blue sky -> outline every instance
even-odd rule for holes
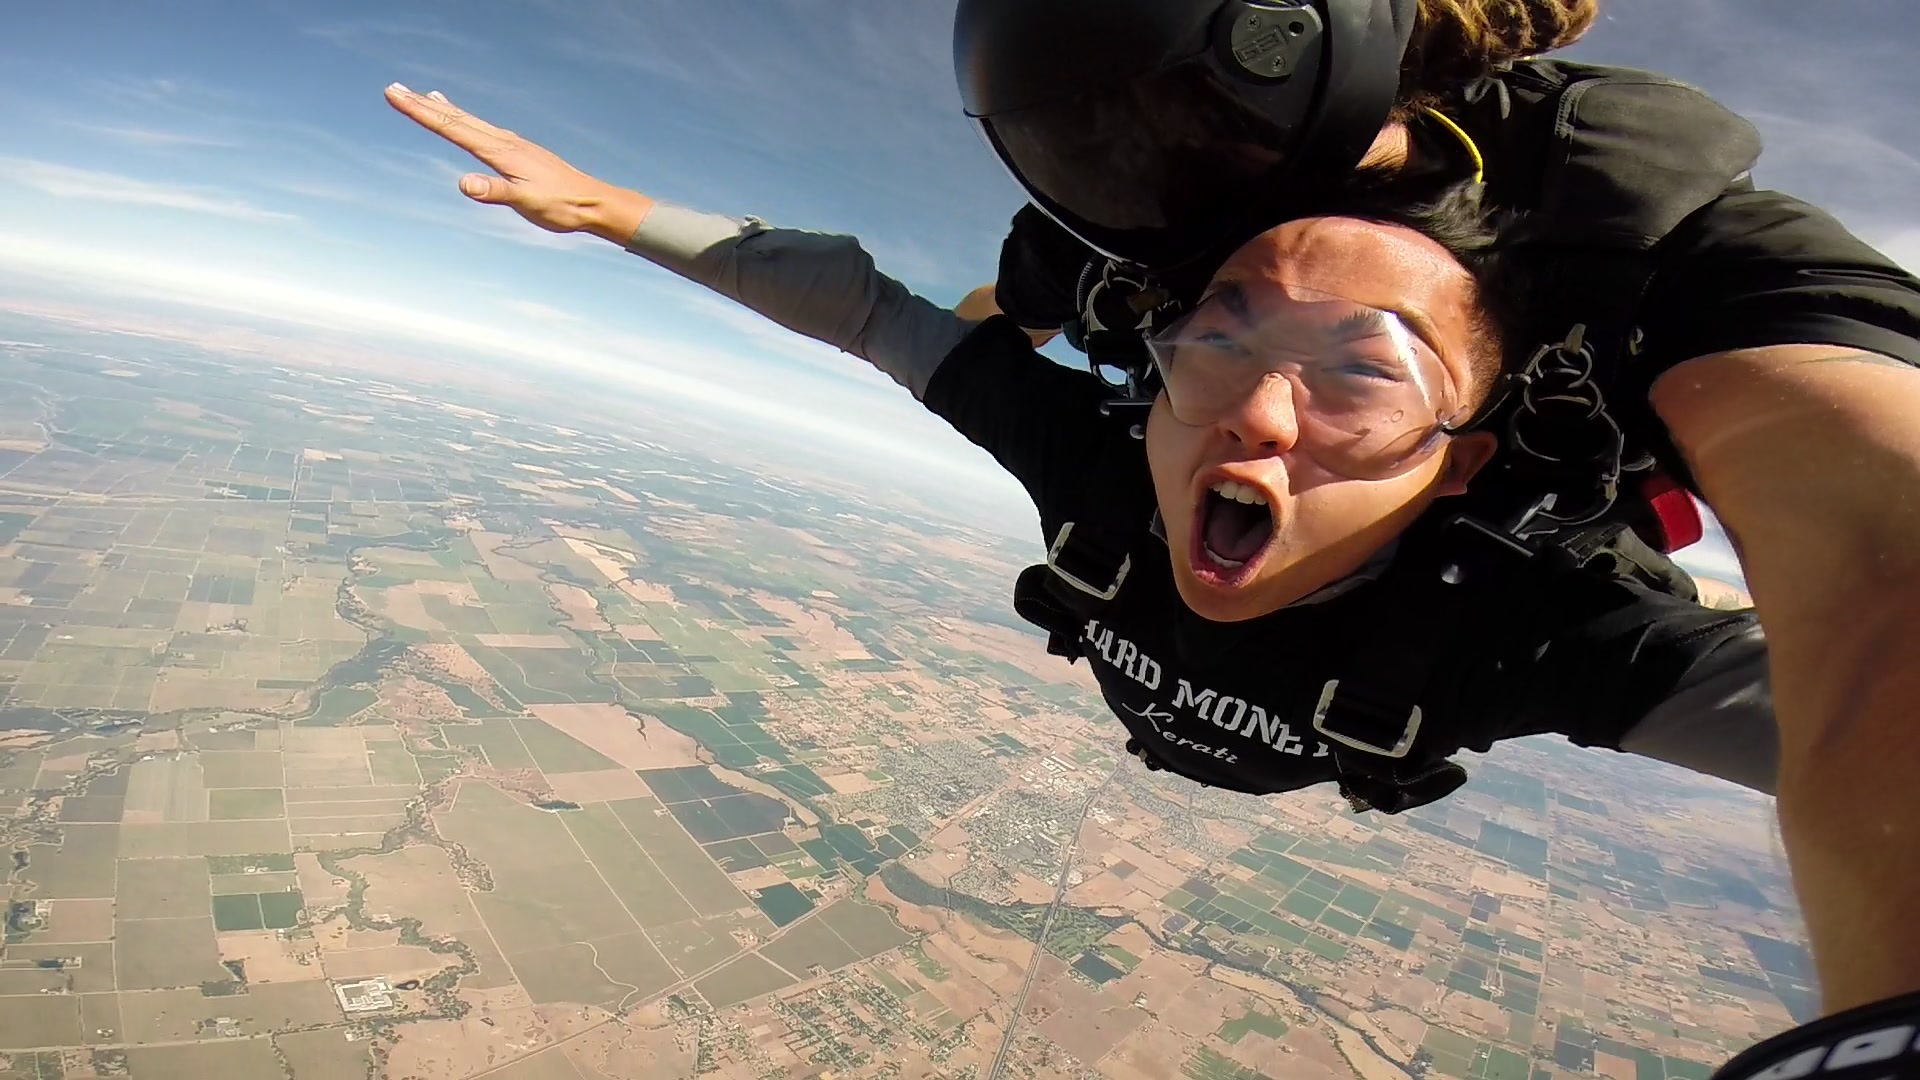
[[[598,241],[541,233],[503,209],[468,204],[453,185],[470,163],[387,108],[380,91],[390,80],[442,91],[482,116],[541,141],[588,171],[675,202],[860,236],[891,274],[947,303],[991,276],[1000,236],[1021,199],[961,118],[948,55],[951,0],[702,0],[389,6],[260,2],[154,5],[71,0],[13,9],[0,52],[0,287],[13,296],[50,288],[112,306],[131,296],[189,303],[211,318],[258,319],[483,353],[504,364],[556,365],[875,456],[876,449],[1030,521],[1017,491],[985,459],[865,365],[771,327]],[[1913,156],[1920,74],[1903,54],[1920,35],[1920,11],[1908,0],[1605,0],[1606,22],[1570,55],[1665,70],[1704,86],[1757,121],[1770,142],[1759,179],[1817,201],[1910,265],[1920,265],[1920,161]],[[1723,545],[1695,560],[1704,569],[1725,570]]]

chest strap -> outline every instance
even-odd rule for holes
[[[1419,704],[1434,673],[1433,641],[1437,640],[1426,621],[1410,627],[1402,620],[1372,618],[1361,621],[1379,630],[1347,643],[1346,654],[1367,653],[1387,661],[1358,669],[1346,665],[1324,685],[1312,718],[1312,727],[1334,745],[1342,793],[1356,809],[1398,813],[1445,798],[1467,781],[1463,767],[1427,749],[1435,737],[1450,749],[1457,741],[1451,732],[1431,732],[1427,741],[1420,738],[1425,717]],[[1108,530],[1065,522],[1056,530],[1045,563],[1027,567],[1017,578],[1013,599],[1016,614],[1048,632],[1048,653],[1073,661],[1082,657],[1086,622],[1117,595],[1132,567],[1131,556]],[[1181,771],[1158,758],[1151,747],[1131,738],[1125,748],[1150,770]]]

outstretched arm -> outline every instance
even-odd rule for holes
[[[1109,393],[1090,372],[1059,366],[1034,352],[1029,338],[1005,318],[971,319],[931,303],[876,270],[869,255],[853,237],[774,228],[754,219],[737,219],[670,206],[585,174],[547,149],[464,112],[438,94],[420,95],[395,84],[385,94],[394,109],[464,150],[495,172],[462,176],[460,190],[475,202],[506,206],[548,232],[589,232],[733,300],[790,329],[863,358],[895,380],[972,443],[990,453],[1041,505],[1054,506],[1077,491],[1117,444],[1123,453],[1138,454],[1138,444],[1095,411]]]
[[[591,177],[535,143],[464,112],[439,94],[421,95],[396,84],[387,88],[386,97],[395,109],[469,153],[498,174],[469,173],[460,180],[461,191],[476,202],[507,206],[535,225],[552,232],[584,232],[595,235],[742,304],[789,329],[865,359],[922,400],[935,369],[975,324],[914,294],[876,268],[856,238],[772,227],[754,219],[738,219],[661,204],[646,195]]]

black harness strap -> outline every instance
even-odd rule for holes
[[[1463,651],[1489,648],[1504,639],[1506,627],[1525,623],[1538,594],[1525,586],[1539,558],[1585,563],[1618,536],[1623,526],[1607,519],[1617,499],[1626,446],[1605,394],[1632,347],[1634,315],[1658,265],[1650,252],[1581,252],[1583,288],[1576,296],[1571,281],[1556,276],[1542,298],[1548,319],[1573,310],[1591,322],[1570,324],[1565,340],[1537,351],[1488,420],[1504,422],[1506,439],[1493,472],[1435,534],[1408,545],[1373,591],[1372,611],[1335,661],[1337,674],[1326,685],[1312,727],[1335,744],[1343,791],[1356,808],[1395,813],[1449,794],[1467,780],[1464,768],[1442,759],[1461,743],[1457,730],[1422,739],[1422,708],[1442,666]]]

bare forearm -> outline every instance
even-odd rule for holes
[[[635,190],[606,185],[606,189],[598,194],[589,215],[589,224],[584,231],[623,248],[640,226],[655,204],[655,200]]]
[[[1829,1013],[1920,987],[1920,831],[1920,739],[1914,738],[1920,715],[1920,465],[1920,372],[1872,355],[1800,346],[1708,357],[1673,370],[1655,387],[1655,403],[1680,442],[1708,500],[1739,544],[1745,574],[1770,643],[1772,681],[1781,740],[1778,812]]]
[[[1775,684],[1780,688],[1782,729],[1793,749],[1782,762],[1778,793],[1778,817],[1814,948],[1825,1010],[1829,1013],[1920,988],[1920,936],[1913,917],[1920,907],[1920,751],[1920,644],[1913,617],[1920,589],[1909,588],[1903,596],[1860,598],[1843,629],[1837,620],[1827,646],[1774,651]]]

